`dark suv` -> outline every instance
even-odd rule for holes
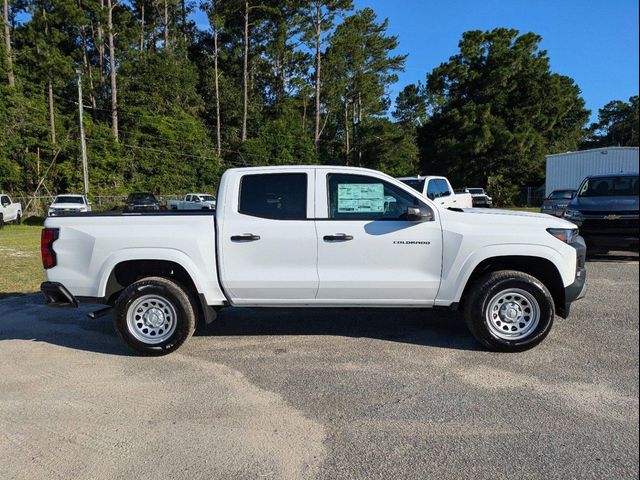
[[[157,211],[161,209],[160,203],[152,193],[144,192],[139,192],[135,193],[131,193],[126,197],[124,211]]]
[[[564,217],[580,227],[580,232],[590,249],[607,251],[616,249],[627,250],[637,250],[639,243],[639,177],[637,173],[629,174],[620,173],[587,177],[580,186],[577,194],[566,207]]]

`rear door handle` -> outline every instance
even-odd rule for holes
[[[324,241],[331,242],[335,242],[348,241],[353,240],[353,236],[340,233],[341,234],[327,235],[323,237]]]
[[[261,237],[259,235],[251,234],[244,234],[240,235],[235,235],[230,237],[231,241],[238,242],[248,242],[260,240]]]

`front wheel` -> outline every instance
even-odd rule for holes
[[[519,271],[500,271],[487,274],[478,280],[472,287],[471,294],[465,304],[465,318],[470,331],[478,341],[493,351],[522,351],[533,347],[544,339],[552,327],[555,311],[553,299],[547,288],[537,278]]]
[[[188,291],[174,281],[160,277],[150,277],[138,281],[129,286],[120,294],[115,305],[114,324],[116,331],[130,349],[137,353],[144,355],[164,355],[170,353],[178,348],[189,339],[195,330],[196,320],[196,311],[192,297]]]

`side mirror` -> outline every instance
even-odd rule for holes
[[[407,207],[406,218],[408,221],[419,222],[426,222],[434,220],[434,215],[432,211],[427,207]]]

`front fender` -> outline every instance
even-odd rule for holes
[[[546,245],[532,244],[498,244],[490,245],[476,249],[464,258],[457,258],[447,264],[443,265],[443,276],[437,300],[435,305],[448,305],[460,301],[465,288],[474,270],[481,262],[493,258],[515,256],[537,258],[541,258],[551,262],[557,269],[562,279],[564,286],[570,285],[575,280],[576,264],[575,250],[566,244],[567,253],[562,253]]]

